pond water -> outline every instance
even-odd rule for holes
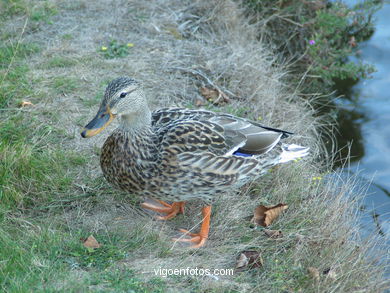
[[[358,60],[372,64],[376,67],[377,72],[373,73],[371,79],[361,80],[354,84],[344,82],[337,85],[337,93],[346,96],[338,100],[338,105],[341,109],[339,119],[340,125],[337,137],[339,147],[345,146],[347,142],[352,142],[351,151],[351,165],[342,169],[346,172],[356,174],[364,181],[372,182],[369,188],[367,197],[364,201],[363,212],[365,216],[363,225],[372,232],[375,228],[387,241],[390,245],[390,3],[385,4],[375,15],[375,32],[368,40],[360,44],[358,49],[360,52]],[[344,1],[348,4],[355,4],[359,1]]]

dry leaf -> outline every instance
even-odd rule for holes
[[[263,260],[259,251],[249,250],[247,251],[242,251],[236,263],[236,270],[238,271],[242,271],[246,269],[251,269],[263,266]]]
[[[285,204],[277,204],[279,205],[269,207],[263,206],[265,205],[260,205],[255,209],[253,218],[252,218],[251,222],[258,225],[265,227],[269,226],[284,210],[288,208],[289,207]]]
[[[241,253],[236,263],[236,269],[238,269],[243,268],[247,266],[249,262],[249,260],[244,253]]]
[[[90,235],[88,238],[84,239],[83,240],[83,245],[87,248],[92,248],[92,249],[96,248],[100,248],[101,246],[94,237],[95,236]]]
[[[205,98],[210,101],[210,100],[212,101],[216,100],[219,96],[219,92],[215,89],[210,89],[206,87],[201,87],[200,90],[201,95]]]
[[[201,95],[208,101],[216,105],[230,102],[230,100],[228,96],[220,90],[218,89],[210,89],[206,87],[201,87],[200,90]]]
[[[319,274],[319,270],[318,269],[313,267],[309,267],[308,270],[310,276],[317,281],[319,280],[320,276]]]
[[[282,231],[280,230],[276,230],[264,229],[264,233],[270,238],[275,239],[283,237]]]
[[[35,105],[31,102],[27,101],[23,101],[18,105],[21,107],[33,106]]]

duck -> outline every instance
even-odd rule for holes
[[[182,229],[183,236],[173,240],[191,243],[193,248],[199,248],[205,245],[209,235],[212,205],[220,195],[239,188],[245,184],[255,180],[266,172],[273,166],[303,157],[308,154],[309,148],[293,144],[285,144],[281,141],[294,134],[287,131],[262,125],[254,121],[225,113],[219,113],[203,109],[165,108],[151,111],[140,82],[130,77],[120,77],[113,80],[108,84],[96,115],[81,131],[82,138],[89,138],[100,133],[116,118],[120,119],[118,127],[108,136],[101,149],[100,166],[105,179],[113,186],[135,196],[144,196],[154,199],[153,203],[147,202],[141,203],[142,207],[161,214],[157,219],[168,220],[183,212],[187,201],[198,200],[202,203],[202,219],[199,232],[195,233]]]

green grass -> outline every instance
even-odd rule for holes
[[[155,278],[150,280],[146,282],[137,277],[134,271],[126,269],[114,269],[112,270],[108,270],[102,273],[93,274],[89,282],[89,284],[93,289],[96,285],[96,291],[99,292],[149,292],[162,293],[167,292],[166,290],[167,286],[166,281],[160,278]]]
[[[79,80],[75,78],[71,77],[63,76],[57,76],[52,79],[52,80],[50,84],[51,86],[57,94],[68,94],[74,92],[79,86]]]
[[[102,53],[105,58],[109,59],[118,58],[122,58],[128,56],[130,53],[131,47],[134,45],[131,43],[123,44],[118,42],[117,40],[113,40],[106,46],[102,46],[99,51]]]
[[[124,241],[119,238],[115,235],[109,235],[105,234],[96,236],[97,240],[102,246],[98,249],[87,248],[81,245],[81,239],[85,239],[89,232],[87,231],[84,232],[78,231],[74,234],[74,241],[70,243],[61,251],[61,255],[58,256],[63,262],[74,268],[88,269],[93,268],[100,270],[103,270],[110,266],[115,264],[116,261],[126,259],[127,253],[123,246]]]
[[[103,95],[103,93],[99,93],[94,96],[95,97],[90,98],[82,99],[82,104],[87,107],[93,107],[97,105],[101,102]]]
[[[60,68],[71,67],[77,64],[77,62],[73,59],[66,57],[58,56],[54,56],[56,57],[53,57],[46,62],[43,67],[46,68],[50,69],[51,68]]]
[[[62,34],[62,39],[65,40],[72,40],[74,37],[73,38],[72,34],[64,34],[63,36]]]
[[[130,231],[118,229],[114,231],[99,231],[95,238],[102,246],[98,249],[88,249],[81,245],[80,239],[88,237],[90,232],[85,230],[73,231],[72,236],[77,240],[69,244],[57,257],[67,263],[72,267],[75,267],[85,269],[93,268],[97,270],[104,270],[109,267],[115,265],[118,261],[122,261],[128,258],[130,254],[136,251],[142,251],[142,253],[149,253],[152,251],[161,251],[162,254],[167,248],[167,244],[161,240],[158,234],[154,231],[145,232],[144,227],[141,225],[133,227]]]
[[[1,14],[0,14],[2,17],[18,15],[25,14],[27,13],[27,2],[24,0],[4,0],[0,1]]]
[[[25,58],[29,56],[34,53],[37,53],[39,50],[37,46],[38,45],[32,44],[20,43],[20,44],[4,46],[0,47],[0,69],[5,69],[9,66],[12,59],[15,58],[16,60],[20,60],[21,58]]]
[[[3,205],[8,206],[28,205],[43,199],[50,199],[52,193],[64,193],[69,187],[72,181],[72,177],[67,170],[72,167],[78,166],[84,164],[85,160],[81,156],[71,152],[64,152],[59,149],[50,147],[57,138],[55,129],[37,123],[21,114],[17,114],[1,121],[0,122],[0,131],[2,134],[2,139],[0,143],[0,199]]]
[[[5,292],[31,292],[39,288],[48,281],[54,279],[58,278],[58,270],[61,264],[56,258],[56,254],[63,244],[63,238],[61,234],[44,228],[39,230],[37,226],[29,226],[29,228],[23,225],[23,222],[16,219],[14,221],[2,219],[1,223],[0,234],[0,239],[1,247],[0,256],[2,260],[0,264],[0,288]]]
[[[27,76],[29,69],[23,61],[27,57],[39,52],[39,47],[34,44],[16,43],[16,44],[0,47],[0,108],[7,106],[10,102],[14,101],[14,105],[17,99],[31,95],[32,91],[31,86],[31,82]]]
[[[50,2],[46,1],[42,1],[41,5],[33,8],[30,13],[30,18],[32,21],[41,22],[51,23],[50,18],[58,13],[58,12],[55,6],[50,4]]]
[[[50,2],[45,0],[41,1],[27,0],[0,0],[0,19],[6,19],[13,16],[18,16],[23,15],[28,17],[31,21],[36,22],[43,22],[50,23],[50,17],[57,14],[57,10],[55,6]]]
[[[97,237],[98,241],[102,244],[102,248],[91,251],[83,246],[80,237],[88,236],[88,234],[77,233],[70,235],[59,230],[52,226],[31,220],[27,221],[17,218],[10,220],[5,218],[2,212],[0,219],[0,242],[1,246],[0,255],[0,290],[7,292],[35,292],[39,291],[52,292],[60,290],[68,292],[79,292],[91,286],[97,292],[165,292],[165,283],[162,279],[154,278],[147,283],[135,276],[133,270],[116,265],[116,261],[126,259],[125,241],[107,236],[109,235]],[[89,275],[76,279],[73,272],[81,272],[87,270]]]

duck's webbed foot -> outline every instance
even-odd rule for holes
[[[155,200],[158,202],[163,206],[159,206],[148,203],[142,203],[141,205],[143,208],[158,212],[163,214],[167,214],[164,216],[157,216],[157,219],[162,220],[168,220],[174,218],[177,214],[182,213],[184,214],[184,210],[185,202],[174,202],[171,204],[169,204],[165,202],[160,200]]]
[[[204,246],[207,240],[209,232],[210,222],[211,210],[211,206],[207,206],[202,209],[202,214],[203,218],[200,231],[199,233],[192,233],[187,230],[183,229],[180,229],[180,232],[185,233],[185,235],[188,235],[192,237],[190,238],[175,238],[172,240],[176,241],[185,242],[191,242],[196,244],[190,247],[193,248],[198,248]]]

